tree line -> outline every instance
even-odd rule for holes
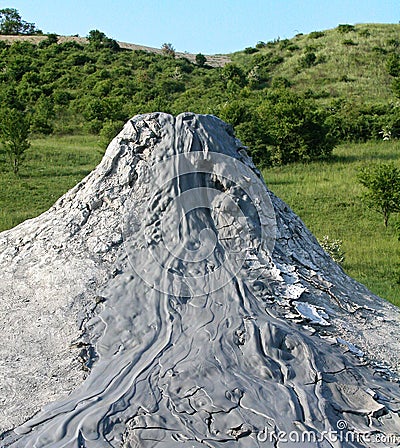
[[[271,77],[272,71],[282,63],[284,58],[276,49],[290,49],[290,43],[261,43],[254,49],[244,50],[251,58],[247,64],[230,63],[222,67],[208,67],[204,55],[197,55],[195,64],[184,58],[177,58],[172,44],[163,44],[161,54],[121,49],[117,42],[98,30],[90,30],[87,44],[70,41],[60,43],[57,35],[49,34],[37,45],[28,42],[0,43],[0,107],[4,142],[11,148],[10,135],[6,130],[10,123],[22,123],[30,134],[85,133],[98,134],[104,143],[108,142],[128,118],[136,114],[157,111],[175,114],[187,111],[217,115],[234,126],[237,135],[249,149],[250,154],[260,167],[329,158],[335,145],[344,141],[361,141],[380,138],[397,138],[400,134],[399,91],[397,87],[400,74],[400,52],[396,50],[385,56],[384,68],[394,80],[393,102],[382,104],[361,103],[356,106],[345,98],[334,98],[323,105],[311,95],[300,93],[292,88],[290,81],[283,77]],[[41,32],[33,24],[23,21],[16,10],[3,8],[0,12],[0,33],[28,34]],[[317,62],[309,55],[304,61],[302,70]],[[265,47],[272,50],[264,53],[258,51]],[[18,166],[14,159],[13,166]]]

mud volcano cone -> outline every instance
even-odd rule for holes
[[[265,447],[288,446],[353,447],[395,446],[400,429],[398,310],[350,278],[329,257],[291,209],[270,192],[229,125],[212,116],[187,113],[176,116],[158,113],[133,117],[111,143],[100,165],[44,214],[0,235],[1,354],[0,376],[1,390],[0,413],[1,446],[8,447]]]

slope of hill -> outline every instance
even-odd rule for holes
[[[267,68],[270,84],[289,84],[291,88],[305,95],[319,99],[325,104],[333,98],[342,97],[356,101],[377,102],[387,102],[393,100],[392,79],[387,68],[388,56],[395,54],[400,55],[400,24],[359,24],[354,26],[350,25],[340,25],[334,29],[313,32],[307,35],[299,34],[293,38],[265,43],[259,42],[257,46],[231,55],[233,61],[251,70],[256,67],[261,71]]]

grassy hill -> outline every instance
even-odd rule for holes
[[[286,80],[292,88],[299,92],[316,98],[323,104],[329,104],[332,99],[342,97],[351,101],[371,103],[394,101],[392,83],[393,79],[389,74],[387,68],[388,57],[393,54],[398,54],[400,46],[400,24],[360,24],[355,26],[347,25],[340,25],[334,29],[313,32],[305,35],[299,34],[292,39],[278,40],[266,43],[260,42],[256,47],[235,53],[231,55],[232,61],[250,69],[265,57],[277,61],[271,68],[269,74],[269,81],[272,85]]]
[[[7,38],[0,39],[0,118],[16,108],[29,118],[32,143],[18,177],[12,173],[4,149],[0,145],[0,232],[46,210],[56,199],[82,179],[99,162],[106,144],[131,115],[158,110],[175,114],[186,111],[214,114],[231,123],[239,136],[262,166],[267,185],[294,209],[319,239],[326,235],[333,239],[341,239],[346,256],[344,270],[379,294],[400,306],[400,246],[393,216],[386,231],[379,216],[366,209],[361,202],[361,188],[356,178],[358,168],[373,163],[391,161],[400,167],[400,25],[365,24],[353,26],[341,25],[336,28],[265,43],[214,59],[209,56],[205,65],[196,63],[194,55],[167,55],[158,49],[140,48],[126,44],[124,48],[106,45],[101,41],[43,36]],[[327,142],[325,159],[318,150],[322,141]],[[281,151],[282,158],[265,158],[276,149]],[[382,141],[382,130],[392,132],[390,141]],[[286,164],[288,155],[299,162]]]

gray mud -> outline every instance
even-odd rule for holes
[[[110,145],[102,163],[84,181],[57,202],[49,212],[0,235],[5,248],[0,262],[5,268],[1,285],[8,321],[1,320],[1,330],[8,343],[1,349],[6,359],[3,369],[6,396],[0,409],[5,419],[2,446],[15,448],[42,447],[264,447],[285,446],[358,447],[394,446],[400,431],[399,344],[399,311],[350,278],[327,256],[307,229],[288,207],[267,190],[263,180],[229,126],[214,117],[186,113],[175,118],[164,113],[133,117]],[[32,360],[30,349],[39,352]],[[16,274],[21,277],[14,288]]]

